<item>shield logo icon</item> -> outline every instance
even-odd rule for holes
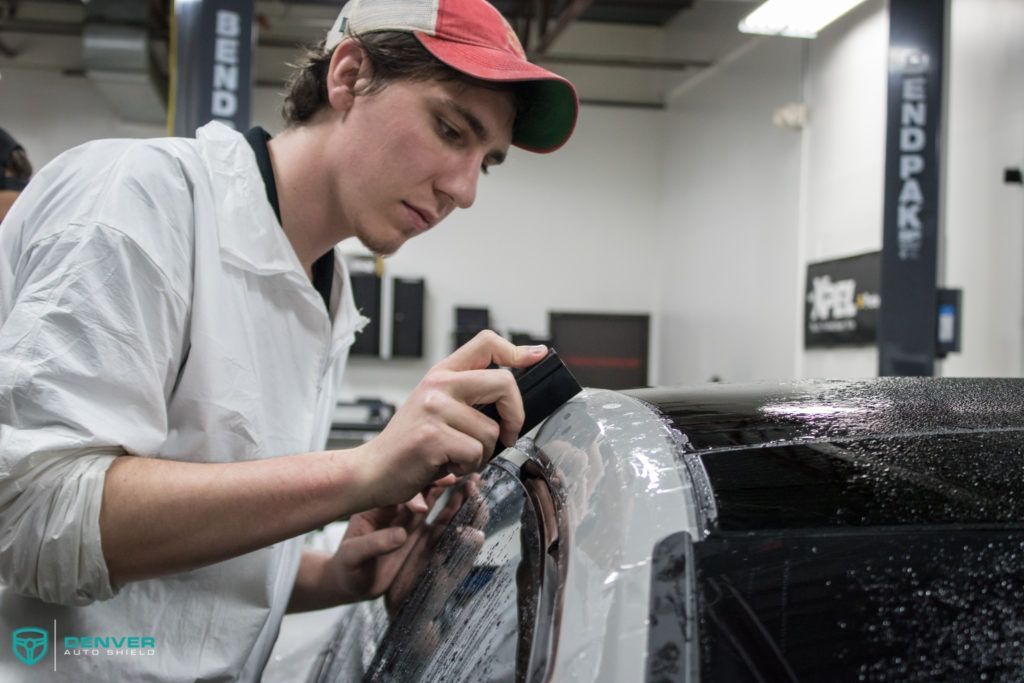
[[[48,648],[48,632],[42,629],[33,627],[28,627],[15,630],[12,635],[12,648],[15,655],[20,661],[29,666],[36,664],[45,656]]]

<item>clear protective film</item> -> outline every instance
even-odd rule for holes
[[[647,404],[613,391],[586,390],[549,417],[532,438],[524,438],[479,474],[467,479],[431,513],[431,521],[391,592],[383,599],[350,607],[339,619],[334,637],[313,668],[312,680],[477,681],[615,681],[643,679],[645,669],[651,559],[657,541],[677,531],[697,532],[697,518],[692,490],[681,459],[678,436]]]
[[[698,516],[692,484],[683,463],[680,435],[649,405],[621,393],[589,389],[551,416],[541,427],[536,438],[537,460],[546,464],[566,518],[570,544],[552,679],[560,681],[616,681],[643,680],[648,648],[648,628],[652,553],[657,542],[676,531],[698,534]]]
[[[315,681],[378,680],[411,681],[508,680],[517,669],[517,649],[536,612],[537,591],[526,590],[537,582],[539,542],[537,519],[513,465],[494,463],[479,475],[474,475],[457,484],[454,493],[442,500],[387,595],[380,600],[355,606],[339,620],[336,637],[314,670]]]

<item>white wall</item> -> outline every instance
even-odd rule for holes
[[[942,368],[943,375],[1014,376],[1024,373],[1024,267],[1024,187],[1002,183],[1003,168],[1024,166],[1024,3],[1019,0],[960,0],[953,2],[949,81],[951,97],[948,113],[948,140],[946,204],[946,284],[964,289],[963,353],[951,355]]]
[[[798,343],[792,305],[797,286],[797,238],[800,134],[773,126],[772,111],[800,98],[800,43],[781,39],[764,39],[734,62],[724,65],[670,102],[666,139],[667,159],[662,181],[665,200],[658,246],[660,255],[661,371],[657,382],[667,384],[702,382],[716,376],[728,382],[793,376],[794,368],[793,346]]]
[[[37,169],[65,150],[92,139],[112,137],[151,137],[165,134],[165,127],[160,125],[130,124],[119,120],[106,102],[88,79],[78,76],[64,76],[50,69],[18,69],[0,67],[0,125],[19,141],[26,149],[33,167]]]
[[[805,219],[801,224],[801,240],[805,247],[800,271],[801,293],[805,282],[806,264],[881,250],[883,213],[888,26],[885,0],[870,0],[830,25],[809,45],[805,83],[810,123],[804,130],[805,158],[805,181],[800,194]],[[877,348],[873,347],[798,351],[796,375],[806,377],[857,377],[877,375]],[[794,300],[802,320],[803,304],[799,298]],[[802,332],[796,342],[802,347]]]

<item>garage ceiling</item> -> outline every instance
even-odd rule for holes
[[[694,0],[592,0],[581,13],[580,20],[613,23],[664,26],[682,10],[687,9],[694,4]],[[547,5],[548,16],[557,16],[570,8],[574,0],[544,0],[540,3],[516,0],[491,0],[493,4],[507,17],[511,20],[531,14],[538,3]]]
[[[546,11],[548,17],[558,16],[575,4],[586,4],[579,20],[614,23],[664,26],[680,11],[693,5],[696,0],[593,0],[583,3],[576,3],[576,0],[489,0],[512,22],[540,11]],[[334,9],[339,8],[339,0],[283,0],[283,4],[294,5],[317,5]]]
[[[491,0],[515,27],[532,58],[574,81],[585,103],[643,107],[663,107],[668,96],[689,79],[711,67],[753,39],[737,31],[736,23],[753,9],[760,0]],[[70,73],[82,70],[80,46],[86,21],[96,21],[96,5],[108,8],[115,16],[119,6],[137,15],[139,5],[148,6],[157,17],[171,0],[102,0],[86,3],[81,0],[0,0],[0,64],[30,68],[55,68]],[[288,75],[287,63],[295,58],[299,45],[314,39],[331,23],[339,8],[339,0],[256,0],[259,43],[255,61],[257,84],[278,87]],[[166,40],[166,22],[154,21],[150,28],[155,40]],[[40,49],[39,42],[60,40],[70,43],[62,49]]]

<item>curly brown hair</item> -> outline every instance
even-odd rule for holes
[[[518,118],[529,105],[528,88],[512,83],[485,81],[462,73],[448,66],[429,53],[411,33],[388,31],[379,31],[349,38],[357,41],[366,53],[372,67],[369,81],[354,94],[358,96],[373,94],[395,81],[454,81],[513,94]],[[326,81],[333,50],[326,50],[322,41],[317,45],[307,49],[298,63],[293,65],[294,70],[287,83],[287,91],[281,113],[288,128],[309,122],[315,114],[328,105]]]

